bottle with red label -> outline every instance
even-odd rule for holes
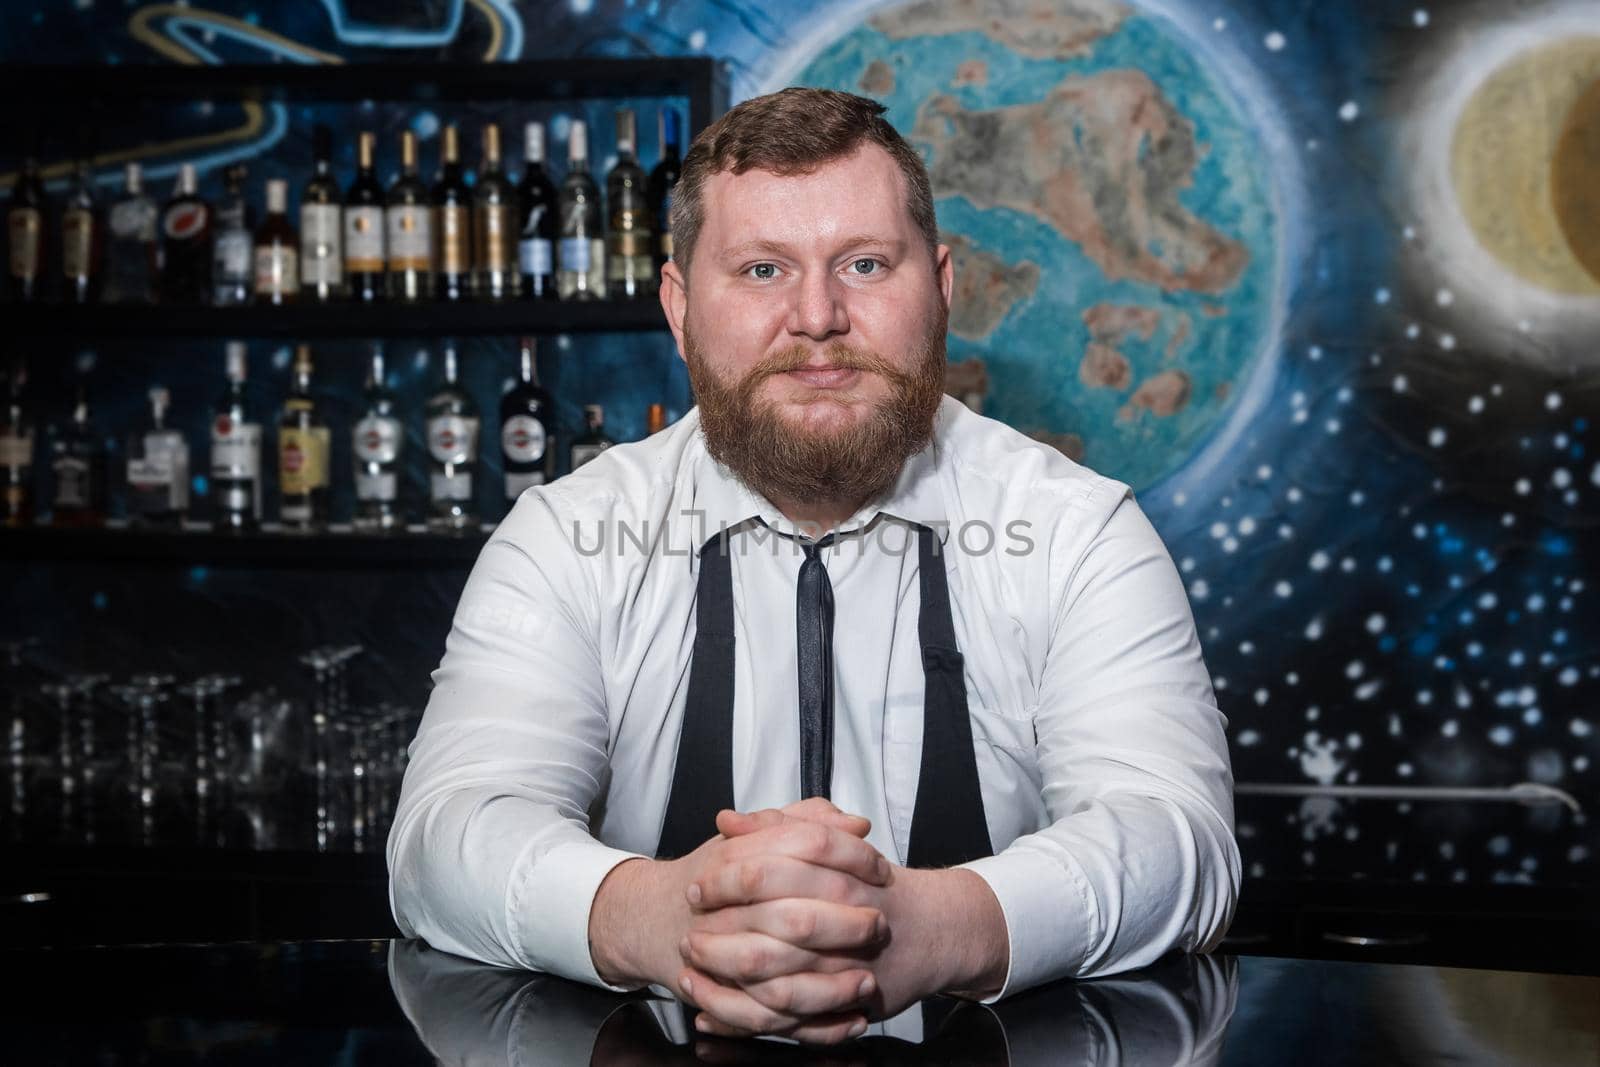
[[[501,402],[501,444],[504,474],[505,498],[508,509],[530,487],[543,484],[555,478],[556,449],[553,398],[539,383],[537,374],[535,340],[526,336],[521,343],[520,379],[503,396]]]
[[[290,394],[285,401],[278,432],[280,489],[281,497],[280,517],[285,530],[308,533],[323,530],[327,523],[330,456],[330,430],[317,408],[311,392],[312,362],[309,346],[302,344],[297,347],[293,365],[293,380]]]
[[[480,423],[477,405],[459,382],[456,349],[448,344],[444,354],[444,380],[426,402],[426,429],[430,469],[428,526],[439,531],[463,531],[473,529],[478,522],[473,503],[474,475],[477,467]]]
[[[92,174],[87,160],[80,160],[76,165],[74,190],[63,211],[61,228],[64,298],[69,302],[83,304],[99,301],[102,277],[102,260],[104,240],[104,222],[93,194]]]
[[[397,404],[395,395],[386,385],[383,347],[375,345],[371,354],[365,393],[365,411],[352,429],[352,449],[354,457],[356,507],[353,526],[360,531],[379,532],[397,530],[402,524],[399,501],[400,461],[404,438],[403,426],[396,414]]]
[[[7,211],[8,270],[7,297],[14,301],[32,302],[43,298],[48,225],[50,218],[49,204],[39,172],[37,161],[31,157],[26,158],[12,189]]]
[[[242,533],[257,530],[261,518],[262,476],[262,426],[253,420],[247,386],[247,348],[243,342],[233,341],[226,346],[226,386],[214,412],[211,431],[211,485],[215,503],[213,526],[219,532]]]
[[[197,304],[206,302],[212,296],[213,243],[213,224],[211,207],[199,196],[196,170],[192,164],[182,164],[172,199],[164,206],[161,219],[162,266],[160,295],[163,303]]]

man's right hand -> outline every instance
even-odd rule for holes
[[[745,910],[749,921],[743,931],[733,932],[775,977],[762,1003],[783,1005],[773,1021],[791,1018],[794,1027],[770,1026],[806,1041],[837,1041],[847,1036],[853,1024],[864,1019],[861,1002],[872,993],[871,974],[859,962],[881,943],[887,926],[878,909],[851,904],[851,886],[884,886],[890,875],[890,864],[864,838],[871,826],[867,819],[841,812],[824,799],[815,798],[780,809],[733,816],[744,822],[736,837],[715,836],[688,855],[673,861],[629,860],[614,868],[600,886],[591,909],[589,927],[590,952],[601,979],[619,986],[645,982],[664,986],[695,1002],[693,989],[680,990],[678,978],[687,964],[683,951],[693,915],[687,891],[695,881],[722,873],[761,888],[770,903]]]

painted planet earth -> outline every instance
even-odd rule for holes
[[[887,105],[889,118],[923,154],[932,178],[942,234],[955,253],[957,296],[951,320],[951,393],[1105,473],[1142,489],[1179,468],[1223,418],[1253,364],[1271,344],[1279,236],[1265,154],[1225,87],[1170,22],[1113,0],[924,0],[881,10],[822,49],[795,81],[870,95]]]

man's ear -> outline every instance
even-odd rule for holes
[[[953,259],[951,251],[948,245],[940,244],[935,253],[935,270],[940,289],[947,313],[949,312],[953,293]]]
[[[687,306],[686,279],[677,262],[670,260],[661,268],[661,283],[659,287],[659,298],[669,326],[674,337],[680,358],[686,362],[683,325]]]

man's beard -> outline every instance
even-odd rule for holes
[[[891,386],[889,395],[842,429],[807,429],[800,411],[786,417],[779,401],[757,393],[769,377],[805,367],[814,351],[800,344],[762,360],[735,382],[723,381],[706,361],[705,353],[686,326],[684,340],[687,365],[708,452],[749,487],[774,502],[840,501],[858,507],[893,485],[906,460],[929,444],[945,381],[947,316],[941,311],[920,346],[909,374],[896,368],[877,354],[834,342],[824,350],[830,365],[876,374]],[[812,404],[841,404],[820,389]]]

